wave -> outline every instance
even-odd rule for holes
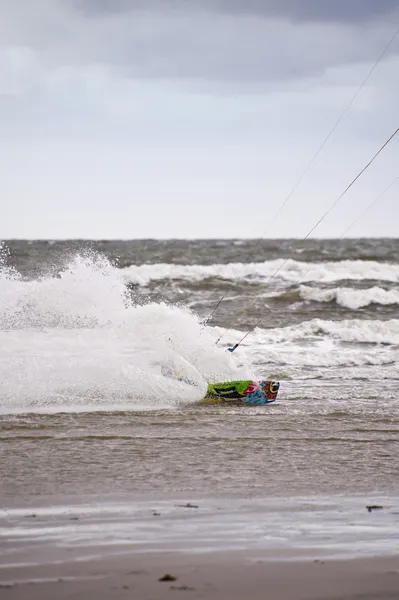
[[[300,297],[305,300],[319,302],[335,302],[340,306],[354,310],[374,304],[386,305],[399,304],[399,291],[395,290],[386,290],[376,286],[371,288],[358,290],[350,288],[344,288],[340,287],[328,290],[304,286],[300,286]]]
[[[126,271],[121,270],[99,255],[76,255],[61,271],[28,282],[6,265],[6,258],[0,256],[0,412],[103,410],[141,410],[145,408],[165,408],[199,400],[205,393],[207,382],[220,380],[272,376],[271,369],[277,371],[283,365],[290,365],[290,374],[305,366],[388,365],[397,359],[397,350],[392,345],[399,345],[399,319],[382,321],[360,320],[333,321],[314,319],[294,326],[271,329],[256,329],[233,355],[225,351],[225,346],[240,340],[244,332],[232,330],[224,337],[223,344],[214,345],[222,329],[203,325],[195,312],[183,307],[151,302],[143,305],[141,300],[132,297],[126,286]],[[171,363],[194,383],[190,385],[163,376],[162,366]],[[368,349],[364,344],[374,344]]]
[[[399,318],[385,321],[356,319],[336,321],[313,319],[293,326],[270,329],[257,328],[242,344],[252,356],[257,358],[258,363],[275,372],[288,365],[290,376],[303,377],[302,367],[311,369],[313,379],[318,368],[328,369],[327,379],[330,375],[330,367],[341,367],[345,370],[349,367],[374,366],[378,367],[389,366],[389,378],[399,378],[398,356],[399,336]],[[235,343],[242,338],[243,333],[239,331],[230,331],[228,335],[229,344]],[[371,371],[367,371],[369,378]],[[378,373],[377,379],[382,376]]]
[[[259,263],[236,263],[205,265],[191,265],[169,264],[160,263],[128,266],[122,270],[125,280],[130,283],[141,286],[147,286],[151,281],[168,280],[186,280],[196,282],[206,279],[215,278],[229,280],[238,279],[250,279],[263,282],[269,279],[283,264],[283,258]],[[289,259],[277,274],[275,278],[291,283],[316,281],[326,283],[342,280],[371,280],[393,282],[399,282],[399,264],[383,263],[375,261],[349,260],[334,262],[324,262],[310,263],[297,261]]]
[[[272,344],[310,342],[327,339],[356,344],[374,344],[399,345],[399,319],[392,319],[383,321],[377,320],[347,319],[339,321],[316,319],[318,318],[295,325],[272,329],[265,329],[257,328],[253,333],[253,341],[248,342],[251,346],[258,344],[266,346]],[[229,342],[234,342],[236,337],[243,335],[241,331],[230,332]]]

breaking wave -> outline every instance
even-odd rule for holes
[[[390,366],[390,377],[399,377],[398,349],[399,341],[399,318],[385,321],[355,319],[336,321],[314,319],[293,326],[271,329],[255,329],[249,342],[251,353],[278,373],[282,367],[289,365],[288,377],[294,373],[297,378],[303,378],[302,366],[313,369],[323,368],[340,367],[345,369],[349,367],[376,366]],[[242,336],[242,332],[230,332],[230,343],[237,341]],[[381,372],[375,375],[381,378]]]
[[[178,280],[199,281],[209,278],[219,278],[229,280],[237,278],[256,280],[262,282],[270,278],[283,263],[282,259],[255,263],[238,263],[203,265],[155,264],[133,265],[122,270],[125,280],[130,283],[141,286],[147,286],[151,281],[170,280]],[[399,282],[399,265],[374,261],[356,260],[348,260],[333,262],[308,263],[289,259],[278,273],[275,278],[291,283],[302,281],[308,282],[315,281],[326,283],[342,280],[371,280],[393,282]]]
[[[344,288],[340,287],[327,290],[313,287],[300,286],[300,295],[302,299],[318,302],[334,302],[343,307],[355,310],[373,304],[388,305],[399,304],[399,291],[395,290],[386,290],[376,286],[366,289],[360,289]]]
[[[262,344],[276,344],[289,342],[316,341],[322,339],[327,339],[356,344],[374,344],[399,345],[399,319],[393,319],[384,321],[376,320],[350,319],[335,321],[316,319],[312,320],[303,322],[297,325],[273,329],[255,329],[254,335],[258,342]],[[234,332],[238,336],[240,332]]]

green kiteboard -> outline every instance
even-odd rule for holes
[[[276,400],[279,388],[279,383],[271,380],[261,380],[257,381],[249,380],[232,381],[208,384],[207,393],[204,399],[199,402],[209,404],[220,404],[224,403],[233,404],[260,405],[270,404]]]

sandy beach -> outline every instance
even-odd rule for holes
[[[5,508],[0,511],[0,598],[12,600],[83,599],[133,598],[139,600],[156,600],[170,597],[183,598],[274,600],[397,600],[399,596],[399,557],[396,551],[396,509],[393,500],[384,509],[368,511],[357,498],[337,504],[316,499],[312,502],[295,499],[296,508],[282,500],[266,508],[258,501],[227,501],[211,499],[187,503],[171,499],[134,502],[88,503]]]
[[[247,598],[253,600],[397,600],[399,596],[399,556],[391,557],[341,561],[329,560],[283,561],[279,562],[258,560],[241,552],[231,553],[184,554],[171,552],[162,555],[152,554],[127,555],[85,562],[66,562],[60,565],[12,568],[1,574],[0,597],[10,600],[41,600],[49,598],[72,599],[84,599],[95,597],[100,600],[126,598],[145,600],[155,600],[167,598],[205,598],[209,600],[241,600]],[[170,580],[160,581],[165,575],[171,575]]]

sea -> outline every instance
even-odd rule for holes
[[[46,543],[114,548],[121,545],[139,549],[250,547],[255,551],[310,547],[342,554],[397,552],[399,528],[399,239],[268,240],[221,240],[43,241],[7,240],[0,247],[0,554],[13,562],[20,545]],[[255,407],[201,405],[208,382],[266,377],[281,382],[277,403]],[[164,376],[167,363],[183,373],[189,383]],[[234,353],[225,350],[240,341]]]

